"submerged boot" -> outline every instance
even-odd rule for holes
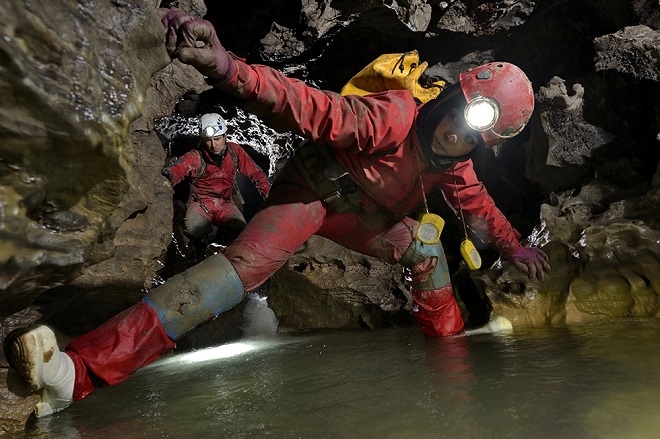
[[[452,285],[449,284],[444,287],[436,290],[420,291],[413,288],[412,291],[413,302],[411,311],[419,326],[426,336],[432,337],[456,335],[462,332],[464,325],[460,309],[454,298],[452,291]]]
[[[55,335],[52,330],[44,325],[35,327],[17,330],[9,334],[5,341],[5,354],[11,365],[28,384],[33,392],[41,391],[41,401],[36,405],[35,413],[38,418],[50,415],[67,407],[73,402],[73,393],[75,378],[75,370],[73,362],[69,356],[59,350]]]

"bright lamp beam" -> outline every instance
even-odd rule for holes
[[[465,118],[469,126],[478,131],[483,131],[492,127],[495,123],[497,119],[497,111],[495,106],[490,102],[486,100],[482,100],[470,103],[466,109]]]

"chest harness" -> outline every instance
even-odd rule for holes
[[[200,167],[197,173],[190,182],[190,192],[192,200],[197,201],[205,212],[210,215],[211,213],[209,209],[196,193],[194,189],[195,185],[199,180],[205,174],[207,165],[203,153],[199,150],[195,150],[200,157]],[[244,200],[238,186],[235,176],[234,175],[233,186],[233,195],[240,204],[245,204]],[[234,167],[235,175],[238,171],[238,159],[234,150],[229,143],[226,148],[232,160]],[[222,162],[218,164],[220,166]]]

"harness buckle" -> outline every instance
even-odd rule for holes
[[[340,191],[336,191],[323,199],[323,201],[327,203],[331,203],[337,200],[342,196]]]

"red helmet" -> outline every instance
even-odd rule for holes
[[[502,62],[493,62],[475,68],[460,74],[460,85],[467,102],[465,109],[465,118],[470,127],[481,132],[486,146],[490,147],[516,135],[520,133],[530,119],[534,106],[534,94],[531,83],[523,71],[513,64]]]

